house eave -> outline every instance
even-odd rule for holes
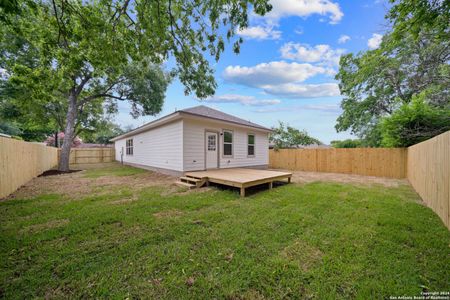
[[[204,116],[187,112],[182,111],[178,111],[161,118],[143,125],[135,129],[111,139],[109,140],[112,142],[132,136],[146,131],[166,124],[172,122],[176,120],[185,118],[201,120],[208,120],[219,123],[224,124],[232,124],[235,126],[246,128],[251,128],[252,130],[270,133],[274,130],[260,126],[256,126],[244,124],[237,122],[229,121],[207,116]]]
[[[114,142],[118,140],[123,139],[154,128],[158,127],[181,118],[180,113],[181,112],[177,111],[161,118],[150,122],[139,127],[128,132],[113,138],[109,140],[113,142]]]

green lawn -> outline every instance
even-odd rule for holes
[[[109,192],[77,199],[55,194],[48,194],[29,199],[16,199],[0,202],[0,298],[132,298],[197,299],[214,298],[245,299],[282,298],[315,299],[356,298],[360,299],[383,298],[393,295],[419,295],[422,290],[441,291],[450,290],[450,234],[436,215],[428,208],[418,203],[416,194],[406,185],[398,188],[372,187],[330,183],[314,183],[303,185],[292,184],[257,193],[242,200],[237,192],[215,189],[204,192],[167,191],[167,186],[149,187],[138,190],[132,187],[110,187]],[[93,170],[84,174],[93,178],[105,175],[138,176],[132,168],[119,171]]]
[[[147,172],[146,170],[132,167],[124,165],[123,166],[116,164],[113,165],[101,168],[91,169],[86,170],[84,176],[84,177],[89,178],[96,178],[104,176],[128,176],[132,175],[141,174]]]

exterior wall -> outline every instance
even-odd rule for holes
[[[115,158],[117,161],[121,161],[121,156],[122,146],[124,151],[123,162],[128,164],[140,165],[163,169],[179,171],[183,171],[183,120],[179,120],[172,123],[166,124],[162,126],[151,129],[145,132],[139,133],[130,137],[115,141]],[[126,139],[128,139],[133,137],[133,155],[126,155]]]
[[[219,133],[219,168],[239,167],[260,166],[268,166],[269,160],[268,133],[254,130],[250,128],[246,128],[235,126],[231,124],[221,124],[209,121],[184,119],[183,123],[184,127],[183,132],[183,149],[184,171],[205,170],[205,131],[215,131]],[[223,157],[223,136],[220,135],[224,129],[233,131],[233,157]],[[247,133],[255,134],[255,154],[252,158],[247,156]]]

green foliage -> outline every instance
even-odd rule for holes
[[[336,75],[343,98],[341,105],[343,112],[337,120],[336,129],[340,131],[348,130],[357,135],[369,146],[380,146],[382,137],[379,126],[380,120],[392,114],[398,109],[411,102],[413,96],[428,90],[425,102],[432,106],[443,109],[448,109],[450,101],[450,66],[448,62],[450,58],[450,39],[448,26],[450,22],[448,11],[444,12],[443,6],[449,6],[447,1],[426,4],[430,1],[396,1],[388,16],[393,24],[392,31],[385,34],[379,49],[354,54],[350,53],[341,57],[339,73]],[[442,24],[446,24],[446,30],[442,30]]]
[[[355,140],[349,139],[345,139],[347,140],[335,140],[330,142],[331,146],[335,148],[356,148],[363,147],[363,142],[362,144],[361,140],[353,139]]]
[[[110,1],[83,1],[45,0],[37,2],[18,0],[9,6],[1,7],[6,13],[0,27],[0,67],[6,70],[9,86],[24,91],[27,97],[21,97],[20,102],[31,103],[37,110],[41,110],[38,115],[46,113],[48,104],[59,106],[67,111],[63,119],[65,136],[60,158],[59,170],[67,171],[71,141],[76,135],[77,127],[85,128],[75,122],[92,121],[104,105],[114,108],[117,101],[127,101],[132,105],[132,116],[154,115],[161,111],[166,89],[172,77],[176,75],[184,85],[186,94],[194,93],[199,99],[213,95],[216,85],[208,58],[219,60],[225,46],[224,34],[228,42],[232,42],[234,51],[238,53],[242,39],[233,39],[236,30],[247,27],[250,6],[256,14],[263,15],[272,8],[267,0],[233,1],[214,2],[206,1],[134,1],[130,0]],[[169,74],[162,70],[161,64],[167,60],[174,61],[174,67]],[[3,87],[0,87],[0,94],[4,94]],[[21,14],[12,13],[17,9]],[[50,124],[52,128],[60,124]]]
[[[14,124],[10,122],[0,121],[0,133],[6,134],[9,135],[14,135],[16,136],[22,133],[22,131]]]
[[[128,166],[122,165],[111,165],[113,166],[108,166],[103,168],[99,168],[89,169],[85,171],[84,176],[86,178],[97,178],[105,176],[128,176],[140,174],[148,172],[146,170]]]
[[[297,147],[300,145],[322,144],[322,142],[317,139],[310,136],[308,134],[305,130],[301,131],[288,125],[289,124],[285,125],[283,122],[279,121],[279,126],[272,128],[273,132],[269,135],[269,141],[274,144],[274,149],[288,148]]]
[[[426,93],[423,93],[418,96],[414,96],[411,102],[403,105],[390,116],[382,119],[381,124],[382,146],[389,147],[406,147],[423,141],[432,137],[440,134],[450,129],[450,109],[434,107],[426,103]]]
[[[83,141],[87,143],[110,144],[110,139],[124,133],[120,126],[107,119],[103,119],[99,121],[98,120],[97,124],[93,130],[85,131],[80,135]]]
[[[405,33],[412,34],[416,39],[420,39],[420,33],[424,30],[428,31],[432,30],[436,32],[435,38],[439,40],[449,39],[450,1],[430,0],[390,0],[393,5],[386,17],[388,19],[393,23],[393,35],[396,39],[400,39]]]
[[[242,200],[236,191],[226,191],[213,188],[202,192],[184,192],[173,187],[148,181],[154,175],[147,173],[110,178],[111,168],[102,180],[92,181],[87,188],[84,178],[74,176],[66,187],[61,178],[62,193],[47,194],[37,193],[40,187],[30,189],[34,194],[0,202],[0,288],[3,298],[28,299],[33,298],[184,299],[386,299],[393,295],[419,295],[423,290],[442,291],[448,290],[450,233],[436,214],[420,203],[417,194],[408,186],[389,188],[377,185],[369,186],[320,182],[299,185],[291,184],[260,192]]]

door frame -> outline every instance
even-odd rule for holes
[[[215,133],[217,137],[216,139],[217,145],[216,144],[217,154],[217,169],[221,168],[220,167],[220,132],[216,130],[212,130],[205,128],[204,133],[203,143],[204,159],[204,170],[207,170],[207,146],[206,141],[207,133]]]

